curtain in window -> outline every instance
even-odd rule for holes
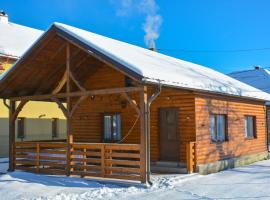
[[[216,130],[215,119],[215,115],[210,115],[210,129],[211,139],[212,141],[216,141],[217,137],[216,139]]]
[[[104,118],[104,138],[105,142],[107,140],[111,140],[111,130],[112,132],[111,127],[111,116],[109,115],[105,115]]]
[[[250,116],[246,116],[245,119],[245,136],[248,137],[254,137],[254,117]]]
[[[121,121],[120,114],[117,114],[113,116],[113,137],[114,141],[119,141],[121,138]]]
[[[224,141],[225,139],[225,116],[223,115],[219,115],[215,116],[217,117],[217,140],[220,141]]]

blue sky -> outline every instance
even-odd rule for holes
[[[223,52],[227,50],[270,48],[270,0],[155,0],[149,0],[156,3],[154,14],[161,17],[162,23],[159,29],[159,37],[156,41],[156,45],[160,52],[182,59],[210,67],[222,72],[227,73],[237,70],[248,69],[255,65],[260,65],[263,67],[270,67],[270,49],[255,51],[235,51]],[[141,0],[47,0],[43,1],[31,0],[2,0],[0,3],[0,9],[5,10],[8,14],[12,22],[40,29],[47,29],[54,21],[65,23],[110,37],[141,46],[146,47],[144,39],[145,34],[143,28],[148,13],[140,7]]]

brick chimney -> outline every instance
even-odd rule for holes
[[[155,47],[155,42],[153,40],[150,45],[149,50],[157,52],[156,45]]]
[[[257,65],[256,66],[255,64],[254,69],[257,70],[261,69],[261,66]]]
[[[8,16],[5,12],[1,10],[0,13],[0,23],[8,24]]]

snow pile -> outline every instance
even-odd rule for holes
[[[0,54],[13,57],[21,57],[26,50],[40,37],[43,32],[39,30],[24,26],[19,25],[14,23],[0,23]]]
[[[71,177],[38,175],[24,172],[15,172],[0,176],[0,195],[5,195],[9,200],[16,199],[46,200],[62,200],[107,199],[133,198],[132,196],[148,194],[155,192],[159,192],[174,188],[174,185],[182,182],[188,179],[190,175],[155,176],[153,180],[154,183],[152,187],[146,187],[142,185],[126,185],[116,183],[91,181],[86,179]]]

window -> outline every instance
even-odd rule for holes
[[[103,137],[104,142],[116,142],[120,141],[121,137],[121,118],[120,114],[116,113],[114,114],[104,114],[103,120],[104,125],[103,123],[104,130]]]
[[[217,114],[214,114],[210,115],[210,125],[211,141],[216,142],[222,142],[227,140],[227,116],[225,115]]]
[[[24,118],[18,118],[17,121],[17,138],[19,138],[23,139],[25,136],[24,124],[25,120]]]
[[[54,138],[58,137],[58,118],[52,118],[52,138]]]
[[[245,116],[245,137],[248,138],[256,138],[256,120],[255,116]]]

